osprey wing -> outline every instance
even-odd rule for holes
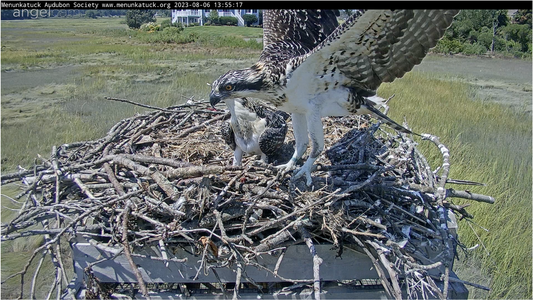
[[[308,53],[333,32],[337,28],[338,24],[337,17],[339,14],[338,10],[265,10],[263,13],[263,38],[264,48],[259,60],[264,62],[269,61],[281,61]]]
[[[376,90],[382,82],[391,82],[396,78],[400,78],[423,60],[430,48],[434,47],[451,23],[458,10],[370,10],[359,16],[353,16],[335,30],[330,36],[314,49],[309,58],[315,55],[327,59],[329,64],[336,68],[350,79],[352,87],[363,88],[367,90]]]
[[[272,112],[268,111],[267,122],[267,127],[264,131],[259,138],[259,146],[260,150],[268,156],[274,155],[283,145],[288,128],[283,115],[276,112]]]
[[[268,156],[274,155],[280,148],[283,144],[285,139],[288,128],[286,121],[289,117],[289,114],[278,110],[275,111],[258,103],[251,101],[244,100],[243,104],[256,114],[258,118],[265,120],[265,130],[261,133],[258,141],[260,150]]]
[[[229,145],[232,150],[235,150],[236,146],[235,137],[234,132],[229,123],[230,122],[226,122],[222,125],[220,133],[225,142]]]
[[[259,140],[259,144],[260,150],[268,156],[274,155],[283,145],[287,131],[287,126],[276,128],[269,128],[264,131]]]

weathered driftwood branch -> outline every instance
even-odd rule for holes
[[[35,299],[35,291],[36,293],[35,287],[37,280],[38,275],[40,271],[48,250],[44,250],[46,251],[43,251],[42,255],[38,263],[31,282],[30,293],[30,299]]]
[[[64,230],[61,228],[56,228],[54,229],[31,229],[21,232],[10,234],[0,236],[2,241],[14,240],[19,238],[32,236],[39,235],[55,235],[62,232]],[[94,225],[86,226],[77,226],[76,229],[79,232],[92,232],[99,229],[103,229],[105,225],[99,224]]]
[[[436,192],[436,196],[438,200],[442,205],[442,201],[446,198],[445,185],[448,177],[450,166],[449,158],[450,156],[448,148],[443,144],[440,141],[438,137],[428,134],[423,134],[422,137],[431,141],[438,147],[441,152],[443,162],[441,166],[442,169]]]
[[[488,291],[492,290],[488,287],[478,284],[462,280],[453,277],[449,277],[449,281],[452,282],[460,283],[474,287],[480,289],[487,291]],[[443,280],[443,277],[433,276],[435,275],[430,275],[430,277],[439,280]]]
[[[467,199],[476,201],[481,202],[489,203],[490,204],[494,204],[495,200],[494,198],[489,196],[472,193],[468,191],[459,191],[452,189],[447,189],[446,192],[446,197],[453,197]]]
[[[393,288],[391,284],[385,275],[385,273],[383,269],[375,256],[370,251],[368,248],[369,246],[366,245],[360,240],[356,237],[352,235],[351,238],[365,253],[371,260],[373,264],[376,269],[376,271],[386,292],[390,297],[394,297],[394,292]]]
[[[103,165],[105,171],[108,177],[108,179],[111,183],[115,189],[119,196],[121,196],[125,194],[124,188],[122,186],[118,180],[111,166],[108,162],[104,162]],[[104,150],[103,155],[106,156],[109,154],[110,147],[106,147]]]
[[[185,168],[178,168],[165,172],[164,173],[167,178],[179,178],[184,179],[204,176],[214,174],[219,174],[223,173],[227,171],[235,171],[242,170],[242,167],[230,166],[193,166]]]
[[[323,261],[318,255],[313,242],[310,235],[304,227],[300,224],[296,224],[296,228],[297,227],[305,242],[309,249],[313,259],[313,277],[314,279],[313,284],[314,296],[315,300],[321,300],[320,293],[320,266]]]
[[[375,249],[382,264],[387,271],[391,280],[393,290],[392,291],[394,298],[398,300],[402,299],[402,294],[401,289],[399,285],[397,272],[394,270],[393,265],[387,258],[385,254],[386,251],[384,247],[375,242],[371,241],[365,241]]]
[[[135,276],[140,287],[142,293],[145,298],[150,299],[149,293],[143,278],[137,266],[134,262],[132,258],[128,236],[128,220],[132,205],[129,199],[122,214],[122,243],[125,255]]]
[[[161,111],[170,112],[174,112],[174,110],[163,109],[163,108],[152,106],[140,103],[135,102],[130,100],[117,98],[111,97],[104,97],[104,99],[112,101],[114,101],[126,103],[142,107]]]

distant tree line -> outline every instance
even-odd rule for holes
[[[521,9],[509,14],[509,10],[464,10],[459,13],[441,41],[437,44],[435,52],[454,54],[460,53],[470,55],[483,55],[487,54],[498,55],[498,54],[523,58],[531,57],[532,49],[532,9]]]
[[[463,10],[456,16],[454,21],[443,37],[433,50],[434,52],[450,54],[483,55],[489,54],[494,55],[512,56],[520,58],[530,58],[532,53],[532,9],[520,9],[515,11],[505,10]],[[349,9],[341,10],[341,19],[346,19],[354,13],[354,10]]]
[[[140,28],[142,24],[154,22],[156,21],[155,14],[156,13],[152,10],[127,10],[126,15],[126,24],[127,24],[129,28],[132,28],[136,29]]]
[[[85,17],[90,18],[106,17],[119,16],[123,16],[126,14],[126,10],[87,10],[85,13]]]

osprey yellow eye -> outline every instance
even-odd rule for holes
[[[229,84],[225,86],[225,88],[227,91],[231,91],[233,88],[233,86]]]

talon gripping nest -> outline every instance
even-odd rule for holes
[[[206,102],[171,107],[120,121],[102,139],[62,145],[54,149],[51,158],[29,170],[2,175],[2,184],[21,180],[26,186],[18,197],[26,200],[16,219],[2,225],[2,241],[33,235],[45,235],[45,243],[36,250],[30,261],[47,248],[53,255],[61,238],[72,242],[77,269],[77,286],[71,284],[66,297],[78,297],[79,288],[84,287],[86,296],[103,297],[125,293],[127,283],[147,297],[155,291],[165,290],[184,295],[212,292],[231,293],[236,297],[250,289],[263,293],[286,295],[307,289],[318,299],[323,291],[335,285],[353,288],[362,284],[362,279],[378,280],[389,297],[447,297],[451,285],[464,282],[450,275],[457,243],[454,214],[470,218],[464,207],[454,205],[449,197],[466,197],[477,201],[494,202],[490,197],[452,190],[445,186],[449,167],[447,149],[433,136],[424,136],[437,145],[443,154],[443,165],[438,175],[434,173],[409,136],[389,133],[361,117],[326,118],[326,140],[330,147],[319,160],[311,188],[302,180],[292,180],[272,166],[260,163],[252,157],[244,157],[242,166],[231,166],[232,152],[220,136],[220,127],[229,117],[228,113],[210,110]],[[11,276],[25,276],[28,267]]]

